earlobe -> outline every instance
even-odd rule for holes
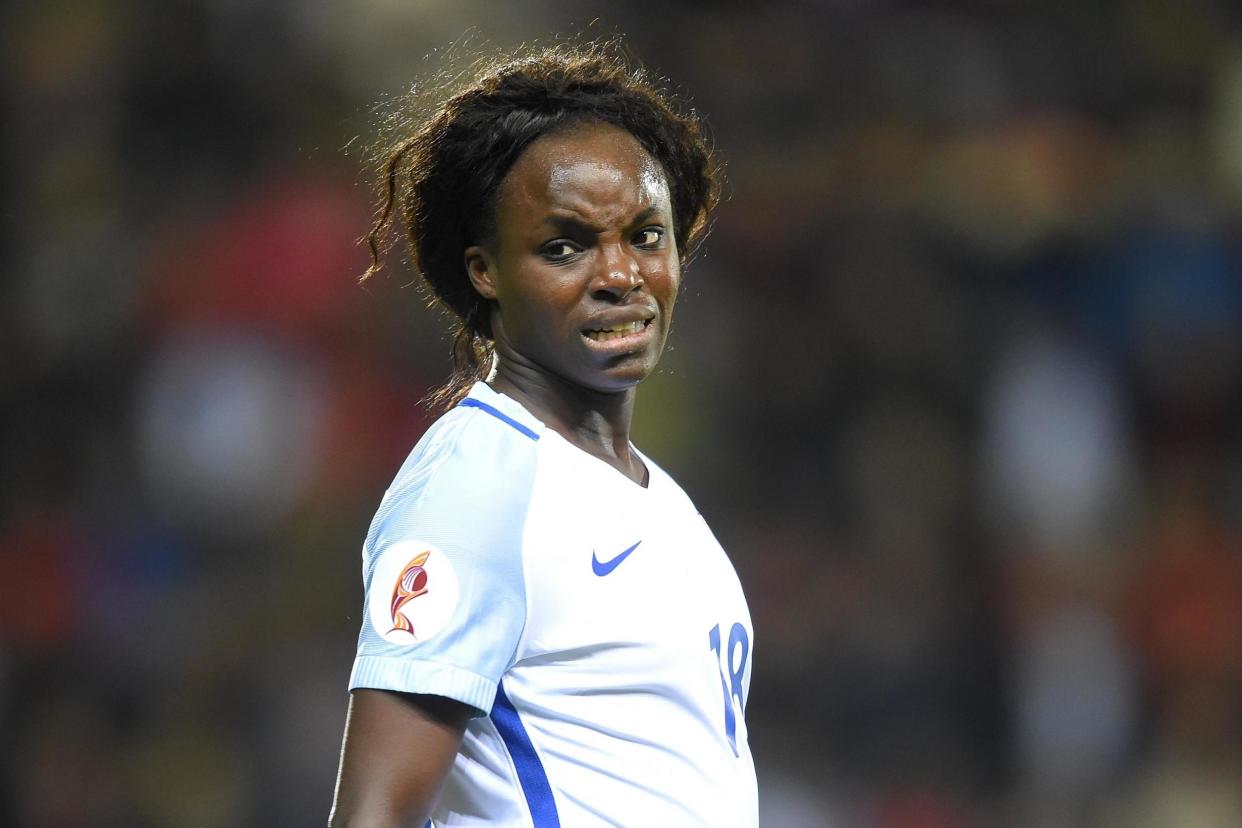
[[[485,299],[496,300],[496,291],[493,276],[494,270],[490,256],[484,247],[476,245],[465,248],[464,255],[464,262],[468,276],[475,290]]]

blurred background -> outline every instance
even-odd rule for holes
[[[1238,827],[1242,820],[1242,12],[1226,0],[667,2],[295,2],[70,0],[4,3],[0,263],[0,825],[36,828],[321,825],[328,812],[361,605],[360,546],[382,491],[429,420],[417,401],[446,375],[448,339],[403,270],[358,288],[373,197],[362,151],[375,139],[376,107],[438,69],[444,48],[462,40],[504,49],[559,33],[627,34],[632,51],[687,92],[708,118],[732,183],[705,255],[689,271],[671,352],[640,396],[636,442],[680,479],[733,557],[751,601],[757,641],[748,716],[766,827],[955,828],[959,826]]]

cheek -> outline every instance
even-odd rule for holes
[[[657,298],[664,302],[668,308],[671,308],[679,293],[681,281],[680,262],[674,254],[661,263],[658,273],[653,275],[660,294]]]
[[[511,331],[521,330],[534,334],[547,334],[566,325],[577,300],[577,291],[563,273],[532,267],[523,270],[518,279],[500,297],[500,313]]]

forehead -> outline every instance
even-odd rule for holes
[[[652,207],[667,210],[669,202],[667,181],[660,165],[630,133],[612,125],[594,123],[574,127],[539,138],[522,153],[501,184],[497,198],[498,218],[502,222],[519,216],[526,221],[539,221],[551,214],[575,214],[586,220],[605,223],[624,221],[633,213]]]

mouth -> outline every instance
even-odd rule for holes
[[[651,323],[651,319],[639,320],[618,324],[608,327],[583,331],[583,336],[592,341],[599,342],[607,342],[635,337],[643,333]]]

